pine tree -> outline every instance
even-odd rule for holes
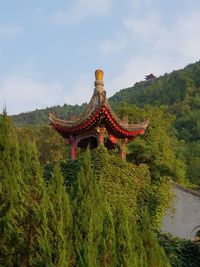
[[[20,165],[19,158],[19,148],[17,135],[14,128],[12,123],[9,117],[7,115],[5,110],[0,120],[0,175],[0,180],[2,183],[6,181],[4,190],[8,194],[9,200],[12,204],[15,203],[17,195],[19,192],[19,187],[21,175]]]
[[[168,259],[163,249],[159,244],[156,237],[155,233],[152,230],[150,226],[151,226],[148,214],[149,213],[145,212],[142,217],[141,222],[141,239],[142,237],[144,247],[146,251],[147,257],[148,267],[170,267],[170,264]]]
[[[143,241],[141,238],[140,232],[138,230],[138,224],[136,224],[135,220],[132,220],[130,224],[129,222],[129,231],[131,236],[131,240],[132,256],[133,257],[135,261],[133,266],[142,267],[148,267],[148,265],[146,251],[143,245]]]
[[[99,186],[93,174],[91,167],[90,154],[88,150],[85,155],[82,169],[79,174],[78,179],[77,185],[74,189],[73,214],[74,234],[74,243],[76,254],[76,266],[83,266],[92,267],[99,266],[98,260],[98,249],[99,241],[101,236],[102,220],[102,202],[100,190]]]
[[[116,245],[115,228],[113,216],[112,214],[108,203],[103,204],[105,205],[103,216],[102,229],[102,235],[100,240],[99,249],[100,266],[105,267],[115,267],[117,263],[116,252]]]
[[[125,214],[122,206],[121,206],[119,202],[116,207],[115,214],[115,228],[116,244],[117,264],[116,266],[120,266],[129,267],[129,266],[136,267],[137,265],[137,257],[136,253],[134,253],[132,245],[132,239],[131,232],[129,226],[128,220]]]
[[[66,190],[66,187],[58,165],[56,165],[54,169],[52,177],[49,186],[49,197],[50,199],[48,215],[48,222],[50,229],[51,242],[52,260],[53,266],[61,267],[65,267],[72,266],[73,262],[73,256],[74,258],[73,252],[71,230],[72,232],[72,218],[70,202],[68,194]]]
[[[34,266],[52,266],[51,254],[50,245],[50,231],[48,227],[47,214],[49,202],[48,196],[46,190],[46,186],[42,177],[36,148],[34,144],[28,143],[26,140],[21,146],[20,157],[22,168],[23,181],[21,199],[21,204],[18,208],[18,212],[16,212],[15,217],[15,228],[18,233],[17,243],[16,248],[17,254],[16,252],[15,266],[27,266],[25,267]]]
[[[13,262],[14,247],[16,242],[16,233],[14,227],[14,220],[13,215],[19,203],[20,199],[20,194],[21,174],[19,158],[19,151],[17,135],[10,119],[7,115],[5,109],[2,116],[0,119],[0,264],[7,266],[12,266]]]

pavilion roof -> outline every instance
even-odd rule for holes
[[[64,137],[68,137],[72,135],[77,135],[99,126],[102,125],[107,128],[108,132],[114,135],[119,138],[132,138],[137,135],[140,135],[144,133],[148,125],[148,119],[142,122],[137,124],[129,124],[125,121],[118,118],[112,110],[110,106],[106,97],[106,92],[104,89],[103,72],[99,70],[96,73],[95,89],[91,99],[84,112],[78,116],[74,116],[70,119],[61,119],[57,117],[55,113],[49,113],[49,118],[50,122],[54,129],[60,133]]]

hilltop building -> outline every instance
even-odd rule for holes
[[[145,80],[147,80],[147,81],[156,79],[156,76],[155,75],[151,73],[151,74],[145,76]]]
[[[126,144],[134,140],[136,136],[144,134],[145,131],[148,125],[148,121],[146,119],[144,122],[136,124],[129,124],[125,121],[118,118],[112,110],[110,106],[106,97],[106,92],[104,88],[103,74],[103,70],[96,70],[95,75],[96,79],[94,83],[95,87],[92,97],[84,112],[79,116],[74,116],[68,119],[61,119],[57,117],[54,113],[49,113],[49,119],[52,126],[55,130],[65,138],[67,144],[71,144],[71,155],[72,159],[76,158],[77,147],[81,148],[85,148],[89,147],[92,149],[97,147],[103,143],[107,149],[112,149],[118,146],[120,147],[122,160],[125,158],[125,153],[124,149]]]

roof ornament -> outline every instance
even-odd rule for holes
[[[95,80],[94,84],[95,86],[94,93],[94,97],[92,101],[95,102],[96,102],[96,106],[100,107],[101,106],[105,104],[106,96],[106,91],[105,91],[103,78],[104,74],[103,70],[99,69],[98,68],[95,72]]]
[[[104,90],[104,83],[103,78],[104,74],[103,70],[98,69],[98,70],[95,71],[95,83],[94,81],[95,88],[95,92],[102,93]]]

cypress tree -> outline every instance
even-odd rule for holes
[[[10,119],[7,115],[5,109],[0,119],[0,264],[7,266],[12,266],[13,262],[14,247],[16,242],[16,233],[14,227],[14,217],[13,215],[19,203],[20,197],[21,172],[20,168],[19,155],[18,139],[14,128]]]
[[[117,264],[116,266],[120,266],[129,267],[129,266],[136,267],[137,265],[137,256],[133,249],[132,244],[132,239],[131,232],[129,226],[128,220],[125,214],[122,206],[121,206],[119,202],[115,210],[115,228],[116,244]]]
[[[15,215],[15,227],[18,233],[17,255],[15,261],[16,266],[52,266],[51,257],[50,243],[49,238],[50,232],[48,226],[47,217],[48,205],[49,201],[48,196],[46,190],[46,186],[41,174],[40,165],[38,159],[37,151],[35,145],[24,141],[21,145],[20,157],[22,168],[23,181],[21,203]]]
[[[16,199],[19,192],[21,176],[21,172],[19,158],[19,147],[17,135],[12,123],[10,119],[7,115],[5,109],[0,120],[0,176],[0,180],[3,185],[4,182],[4,187],[3,189],[9,198],[9,200],[13,205],[16,201]]]
[[[72,228],[72,217],[69,196],[66,190],[66,186],[64,184],[63,175],[62,177],[58,164],[54,168],[53,174],[51,180],[49,184],[49,199],[50,197],[48,216],[48,222],[50,230],[51,247],[52,255],[52,260],[53,266],[61,267],[65,267],[72,266],[73,262],[74,262],[73,257],[72,238],[71,234]]]
[[[115,267],[117,263],[116,252],[116,245],[115,228],[113,216],[112,214],[109,206],[108,203],[105,203],[104,213],[103,214],[102,231],[102,235],[100,240],[99,249],[100,266],[105,267]]]
[[[78,176],[77,184],[74,188],[73,213],[74,235],[74,243],[76,254],[76,266],[83,266],[92,267],[99,266],[98,252],[98,248],[99,242],[101,236],[102,220],[102,202],[100,190],[99,185],[94,177],[93,172],[91,167],[90,154],[88,150],[85,154],[82,168]]]
[[[149,213],[145,212],[141,220],[141,239],[142,237],[144,247],[146,251],[147,257],[148,267],[155,267],[153,266],[160,267],[170,267],[170,264],[168,259],[163,249],[159,244],[156,237],[155,233],[152,230],[150,226],[151,226],[148,214]]]

